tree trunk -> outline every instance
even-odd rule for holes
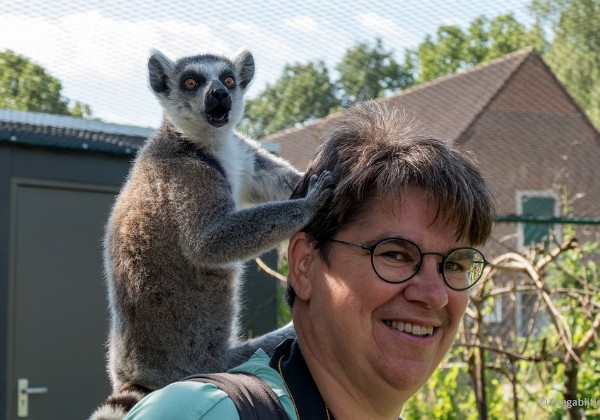
[[[475,360],[475,366],[474,370],[475,378],[476,404],[480,420],[487,420],[488,416],[485,382],[485,351],[480,347],[473,353],[476,355]]]
[[[582,420],[581,409],[576,403],[578,399],[578,385],[577,380],[579,367],[578,362],[571,357],[568,360],[565,364],[565,381],[564,400],[572,402],[567,407],[568,420]]]
[[[515,366],[515,361],[511,359],[511,383],[513,398],[513,404],[514,420],[520,420],[519,411],[519,402],[517,392],[517,369]]]

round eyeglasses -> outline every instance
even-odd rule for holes
[[[488,262],[480,251],[474,248],[462,247],[451,250],[446,254],[434,252],[422,252],[416,244],[406,239],[400,238],[386,238],[372,245],[359,244],[335,239],[329,239],[333,242],[363,249],[370,252],[373,270],[383,280],[390,283],[401,283],[407,281],[417,274],[422,265],[424,255],[433,255],[442,257],[442,261],[438,265],[438,270],[447,286],[458,291],[470,288],[480,279]]]

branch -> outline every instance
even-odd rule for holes
[[[540,258],[535,266],[536,271],[538,272],[540,271],[559,256],[561,254],[567,250],[580,248],[576,238],[571,238],[560,245],[556,247],[547,254]]]
[[[551,259],[544,259],[534,267],[525,257],[517,253],[507,253],[502,255],[495,260],[494,265],[505,260],[512,260],[523,265],[522,266],[534,283],[546,305],[548,311],[559,334],[560,339],[569,355],[579,362],[582,362],[575,352],[572,345],[572,337],[568,323],[554,304],[550,297],[550,292],[541,280],[536,267],[543,267],[549,262],[557,257],[559,253],[556,249],[569,249],[562,247],[569,246],[575,243],[572,239],[561,246],[556,248],[551,254]]]
[[[275,278],[280,284],[281,286],[285,286],[287,283],[287,278],[276,271],[272,269],[265,263],[264,263],[260,257],[256,257],[255,261],[259,267],[260,268],[268,274]]]
[[[478,316],[477,315],[476,311],[475,311],[469,307],[467,307],[465,311],[465,314],[469,317],[473,319],[474,319]]]
[[[600,312],[594,320],[590,329],[585,335],[580,342],[575,348],[578,355],[580,355],[584,353],[588,346],[594,338],[596,334],[600,329]]]
[[[516,353],[496,347],[483,344],[456,343],[455,343],[454,346],[461,346],[471,348],[479,348],[487,350],[506,355],[510,359],[514,360],[535,361],[544,361],[545,359],[544,355],[540,354],[539,355],[529,356],[521,354]]]

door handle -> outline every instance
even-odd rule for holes
[[[48,387],[29,387],[29,380],[25,378],[19,378],[18,381],[18,393],[17,416],[21,418],[29,417],[28,416],[29,395],[33,395],[42,394],[48,393]]]

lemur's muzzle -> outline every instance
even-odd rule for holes
[[[215,127],[221,127],[225,125],[229,122],[229,114],[231,110],[232,102],[229,92],[222,84],[213,81],[205,98],[205,116],[208,123]]]

